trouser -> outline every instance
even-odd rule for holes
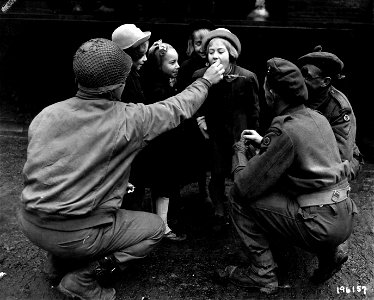
[[[247,199],[243,200],[236,197],[233,192],[229,194],[230,202],[230,215],[235,229],[239,237],[244,244],[251,265],[251,269],[261,278],[266,278],[267,274],[272,274],[276,266],[270,247],[270,243],[273,239],[280,240],[318,254],[322,254],[333,249],[346,240],[350,235],[352,231],[354,213],[357,213],[357,209],[353,201],[349,198],[337,204],[301,208],[295,200],[282,193],[276,192],[267,195],[255,201],[251,202]]]
[[[49,252],[56,257],[66,260],[82,262],[95,260],[111,254],[115,257],[120,269],[126,268],[128,262],[138,259],[143,258],[152,251],[161,240],[164,234],[165,228],[164,223],[160,217],[154,214],[144,212],[132,211],[120,209],[114,215],[113,223],[86,229],[71,231],[60,231],[43,228],[34,224],[29,222],[19,214],[19,221],[22,230],[32,243]]]
[[[350,162],[350,178],[348,179],[352,180],[356,179],[363,167],[364,163],[364,159],[357,146],[358,145],[355,145],[353,151],[353,156],[351,161]]]

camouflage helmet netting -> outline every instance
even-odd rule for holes
[[[102,38],[95,38],[97,39],[92,39],[82,44],[74,55],[73,64],[73,69],[78,83],[83,86],[89,88],[95,88],[113,85],[125,82],[126,77],[130,71],[132,62],[131,58],[112,41]]]

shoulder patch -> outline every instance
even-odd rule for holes
[[[271,142],[271,138],[269,136],[265,136],[262,141],[262,144],[265,146],[269,146]]]

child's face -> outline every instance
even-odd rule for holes
[[[204,51],[203,53],[202,44],[203,37],[210,31],[206,29],[201,29],[196,31],[193,34],[193,44],[194,52],[200,56],[200,57],[204,58],[206,57],[206,53]]]
[[[175,49],[171,48],[170,47],[164,56],[163,61],[161,67],[161,71],[167,75],[172,78],[176,78],[178,74],[179,67],[178,60],[178,54]]]
[[[229,53],[221,38],[216,38],[211,40],[208,46],[208,60],[210,64],[211,65],[218,60],[220,60],[220,62],[223,66],[226,71],[227,71],[230,64],[229,57]]]
[[[144,64],[147,60],[147,58],[146,54],[148,50],[149,42],[147,41],[140,47],[139,51],[139,55],[143,55],[138,59],[139,60],[133,61],[133,66],[131,67],[138,71],[140,70],[140,69]]]

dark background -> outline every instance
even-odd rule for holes
[[[374,161],[374,120],[371,88],[374,84],[373,41],[373,0],[340,1],[336,0],[322,1],[265,1],[270,17],[264,22],[254,21],[248,18],[248,14],[254,7],[254,1],[233,0],[229,1],[209,1],[205,0],[175,1],[168,0],[152,1],[109,1],[104,4],[114,8],[114,12],[104,13],[97,9],[102,4],[94,1],[80,1],[84,10],[78,12],[74,12],[74,6],[78,1],[60,1],[27,1],[17,2],[5,13],[0,13],[0,107],[1,111],[12,110],[19,121],[31,120],[43,107],[74,95],[76,90],[72,68],[72,58],[80,44],[91,38],[98,37],[111,38],[111,34],[116,27],[125,23],[135,23],[144,31],[148,30],[152,31],[151,42],[161,38],[175,47],[179,53],[181,63],[185,57],[188,33],[188,23],[194,19],[209,18],[219,27],[226,27],[238,36],[242,44],[242,53],[237,64],[256,73],[262,86],[267,59],[275,56],[294,61],[300,56],[309,52],[318,44],[322,45],[324,51],[332,52],[339,56],[345,64],[344,74],[347,77],[335,86],[344,92],[350,100],[357,118],[357,143],[368,161]],[[266,127],[267,121],[265,117],[262,125]],[[1,1],[2,7],[6,1]]]

